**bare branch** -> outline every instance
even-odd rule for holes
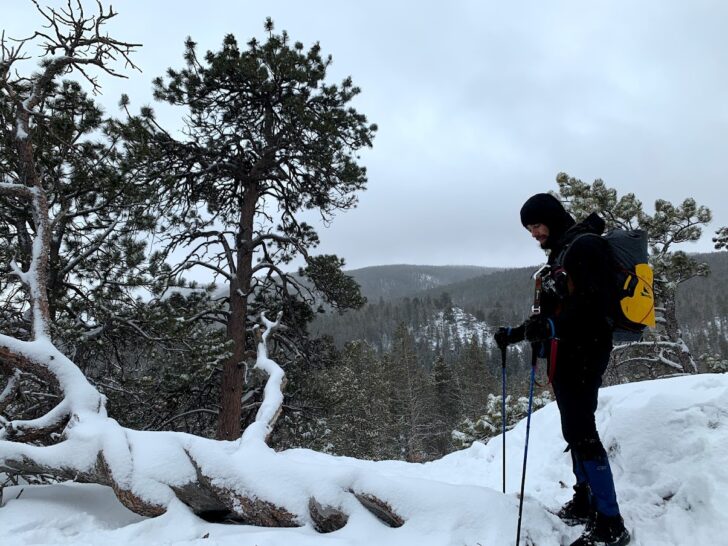
[[[219,414],[219,410],[213,410],[205,408],[200,408],[198,409],[190,410],[176,415],[168,419],[157,425],[156,424],[157,428],[161,428],[174,421],[181,418],[191,415],[202,413],[204,413],[216,416]]]
[[[106,12],[99,1],[97,14],[86,17],[79,1],[74,8],[69,0],[66,9],[43,8],[34,0],[37,11],[46,19],[48,32],[36,32],[30,39],[41,38],[44,57],[51,58],[47,63],[44,72],[36,82],[31,96],[26,104],[27,110],[33,110],[41,101],[49,83],[56,77],[69,70],[76,69],[89,81],[96,94],[100,88],[97,79],[84,71],[84,65],[93,65],[112,76],[127,78],[109,65],[119,57],[123,60],[126,68],[140,70],[129,58],[141,45],[117,40],[103,33],[102,27],[116,15],[111,6]]]
[[[231,276],[235,276],[237,270],[235,260],[232,249],[229,243],[225,234],[221,232],[219,235],[219,239],[223,247],[226,258],[230,272]]]
[[[70,272],[83,260],[89,257],[100,248],[103,243],[114,230],[119,223],[120,219],[117,219],[109,225],[105,232],[98,236],[96,242],[87,246],[82,253],[77,256],[66,265],[59,273],[60,276],[64,276]]]
[[[172,270],[173,274],[183,270],[188,270],[196,266],[202,267],[210,270],[222,276],[228,280],[232,280],[233,276],[228,272],[212,264],[207,263],[196,260],[188,260],[181,263]]]

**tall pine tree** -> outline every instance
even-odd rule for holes
[[[356,206],[356,193],[366,186],[366,169],[358,164],[358,150],[371,146],[375,128],[349,104],[360,91],[348,77],[339,86],[325,82],[332,57],[323,57],[318,43],[306,50],[300,42],[292,43],[286,32],[275,35],[271,19],[266,22],[267,41],[251,40],[242,49],[233,35],[225,36],[221,50],[200,56],[191,38],[185,43],[185,66],[153,81],[156,99],[181,108],[185,112],[183,136],[177,137],[158,124],[151,109],[143,109],[140,116],[130,116],[124,132],[130,152],[136,155],[143,179],[159,188],[161,225],[157,232],[165,248],[157,261],[170,263],[158,270],[172,280],[191,268],[204,268],[230,287],[218,319],[225,322],[232,353],[223,366],[217,437],[232,440],[240,435],[245,361],[255,342],[251,339],[249,318],[262,310],[283,310],[288,325],[311,318],[310,306],[317,304],[314,291],[336,308],[359,307],[364,301],[355,282],[340,271],[344,261],[334,255],[316,256],[311,253],[319,241],[316,231],[301,218],[305,211],[316,211],[328,222],[336,212]],[[300,273],[310,281],[309,285],[284,270],[297,256],[306,262]],[[174,260],[174,252],[183,252],[183,258]]]

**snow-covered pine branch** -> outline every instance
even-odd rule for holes
[[[6,195],[10,195],[24,198],[29,199],[32,195],[31,189],[27,186],[20,184],[8,182],[2,182],[0,185],[0,194]]]
[[[715,237],[711,238],[714,243],[715,250],[728,249],[728,226],[725,226],[718,229],[715,233]]]
[[[283,403],[283,389],[286,383],[284,371],[276,362],[269,358],[267,343],[269,337],[275,329],[279,327],[282,314],[280,311],[274,323],[266,318],[264,313],[261,314],[261,321],[265,327],[261,335],[260,325],[256,325],[255,331],[258,342],[255,368],[263,371],[269,375],[264,390],[264,399],[256,415],[255,421],[246,428],[241,439],[241,446],[254,442],[266,442],[281,411]]]
[[[343,508],[350,500],[356,500],[390,525],[401,525],[404,520],[385,501],[361,488],[356,474],[335,477],[333,483],[311,482],[306,466],[291,465],[287,457],[265,447],[265,441],[280,410],[283,399],[284,374],[278,365],[268,357],[267,342],[270,335],[280,323],[280,314],[274,323],[261,316],[265,330],[259,337],[257,367],[268,373],[269,377],[255,422],[247,429],[240,442],[215,441],[180,433],[135,431],[121,427],[106,415],[102,397],[85,379],[79,370],[47,340],[40,342],[21,342],[0,335],[0,359],[18,368],[47,375],[56,380],[64,398],[58,408],[39,420],[46,424],[66,411],[71,415],[56,444],[37,446],[6,439],[11,431],[22,430],[28,423],[9,422],[0,438],[0,471],[9,473],[42,474],[76,481],[109,485],[123,504],[139,514],[153,516],[162,514],[176,497],[196,513],[229,512],[231,518],[249,524],[267,526],[300,526],[310,521],[320,531],[335,530],[346,524],[348,518]],[[262,471],[275,475],[284,469],[287,477],[293,480],[284,490],[269,487],[258,479]],[[289,495],[291,488],[302,488],[292,498],[308,498],[308,503],[291,502]],[[160,460],[164,465],[164,471],[160,471]]]

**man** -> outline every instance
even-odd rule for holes
[[[522,224],[548,253],[548,268],[544,275],[540,314],[533,316],[517,328],[500,328],[494,338],[501,348],[526,339],[539,354],[547,358],[555,396],[560,413],[562,432],[571,454],[573,470],[576,480],[573,497],[557,514],[569,525],[587,524],[586,531],[572,546],[624,546],[631,541],[620,514],[609,462],[596,428],[595,417],[599,388],[612,350],[612,334],[611,307],[615,299],[612,292],[614,268],[609,244],[600,236],[606,223],[594,213],[578,225],[556,198],[549,194],[536,194],[527,200],[520,211]]]

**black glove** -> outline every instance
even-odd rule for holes
[[[500,349],[502,350],[506,348],[510,345],[522,341],[524,338],[524,333],[525,327],[525,323],[515,328],[507,327],[500,327],[494,335],[494,340]]]
[[[548,340],[554,337],[556,333],[554,324],[552,320],[539,315],[534,315],[525,322],[525,339],[532,343]]]

